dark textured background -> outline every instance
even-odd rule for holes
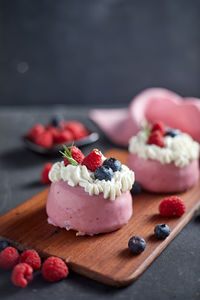
[[[200,0],[161,0],[57,0],[0,0],[0,104],[40,104],[63,103],[76,105],[82,103],[103,105],[107,104],[126,105],[136,93],[147,87],[156,86],[162,86],[173,90],[187,96],[200,96],[200,87],[199,83],[200,73],[200,32]]]

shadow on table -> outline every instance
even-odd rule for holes
[[[87,290],[92,292],[92,291],[99,294],[104,295],[109,293],[113,295],[118,293],[123,290],[124,290],[129,287],[128,286],[122,287],[117,287],[109,286],[104,284],[88,278],[78,274],[71,272],[70,275],[69,280],[76,288],[81,289],[87,286]]]
[[[13,285],[11,281],[11,271],[4,270],[0,270],[0,279],[1,277],[0,286],[0,291],[1,299],[5,299],[6,296],[11,296],[11,297],[16,293],[18,288]]]
[[[41,188],[43,187],[44,189],[45,185],[42,184],[40,180],[36,180],[34,181],[20,184],[20,188],[27,189]]]

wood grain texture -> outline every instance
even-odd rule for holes
[[[174,238],[188,222],[194,213],[200,206],[200,182],[195,187],[184,193],[180,194],[186,205],[186,213],[180,218],[164,218],[158,215],[158,205],[164,196],[150,193],[144,193],[133,198],[133,215],[129,223],[119,230],[111,233],[102,234],[92,237],[76,237],[75,232],[57,228],[47,223],[47,216],[45,210],[46,198],[48,193],[47,189],[6,214],[0,218],[0,235],[8,240],[20,249],[34,248],[44,257],[51,255],[59,256],[66,261],[70,269],[80,274],[109,285],[119,286],[128,285],[140,276],[144,271],[162,251]],[[135,255],[131,254],[127,247],[129,238],[134,235],[138,235],[143,237],[147,241],[147,246],[144,252],[139,255]],[[162,241],[157,240],[153,235],[154,227],[160,223],[167,223],[171,229],[171,233],[169,237]],[[124,163],[126,163],[128,152],[123,150],[113,149],[104,154],[107,156],[119,158]]]

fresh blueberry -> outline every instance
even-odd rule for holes
[[[113,171],[110,167],[106,166],[102,166],[98,167],[94,172],[94,175],[95,179],[103,180],[108,181],[112,179],[113,175]]]
[[[146,244],[146,243],[144,239],[138,236],[135,236],[131,237],[128,243],[128,246],[131,252],[137,254],[139,254],[145,250]]]
[[[159,239],[165,239],[166,237],[170,235],[170,229],[168,225],[164,224],[158,224],[160,225],[155,226],[154,230],[155,236]]]
[[[174,137],[181,134],[181,132],[177,129],[166,128],[165,131],[166,131],[166,135],[173,137]]]
[[[113,171],[113,172],[120,171],[121,169],[122,164],[121,163],[120,161],[114,158],[108,158],[110,159],[106,159],[103,163],[103,166],[107,166],[111,168]]]
[[[61,120],[62,122],[64,118],[62,118],[64,117],[60,115],[56,115],[56,116],[52,118],[51,123],[53,126],[58,127],[59,127],[59,126],[61,122]]]
[[[136,181],[135,181],[133,185],[131,190],[130,191],[132,195],[139,195],[142,191],[142,187],[140,183]]]
[[[7,241],[2,238],[0,238],[0,251],[1,251],[8,247],[9,245]]]

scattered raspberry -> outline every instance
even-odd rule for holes
[[[51,183],[51,181],[50,181],[48,176],[49,174],[50,169],[51,171],[52,163],[46,163],[43,168],[41,174],[41,180],[42,184],[45,184],[43,185]]]
[[[167,217],[174,216],[178,216],[178,217],[182,216],[185,212],[186,208],[184,203],[183,203],[182,199],[176,196],[173,196],[163,199],[159,206],[159,211],[161,215]]]
[[[25,263],[21,263],[17,265],[13,268],[11,279],[14,285],[18,286],[23,288],[27,286],[27,284],[33,280],[33,270],[31,266]]]
[[[160,131],[156,130],[157,131],[154,131],[151,133],[147,142],[147,144],[154,144],[160,147],[164,147],[164,140],[163,136]]]
[[[69,142],[73,140],[73,136],[71,132],[72,131],[70,131],[66,129],[62,130],[61,130],[55,140],[55,143],[59,144]]]
[[[36,137],[45,131],[45,130],[44,126],[40,124],[37,124],[31,128],[28,134],[28,138],[32,140],[33,141],[34,141]]]
[[[157,130],[161,132],[162,135],[165,135],[166,132],[164,124],[161,122],[157,122],[155,123],[154,123],[151,131],[154,132],[152,131],[157,131]]]
[[[60,258],[51,256],[53,257],[46,258],[48,259],[43,263],[42,268],[42,274],[45,279],[51,282],[53,282],[58,281],[67,277],[69,272],[68,273],[68,269],[66,265]]]
[[[82,165],[85,165],[90,171],[94,172],[96,168],[100,167],[102,164],[102,156],[101,152],[97,149],[95,149],[87,155],[84,159],[82,163]]]
[[[77,162],[79,163],[77,164],[81,164],[84,158],[84,155],[80,149],[75,146],[73,146],[71,151],[71,147],[68,147],[68,149],[71,153],[72,158]],[[68,159],[64,157],[64,163],[66,167],[69,163],[70,164],[69,160]]]
[[[46,130],[44,132],[36,136],[34,141],[35,141],[36,144],[42,147],[48,148],[52,146],[53,142],[53,137],[50,131]]]
[[[79,122],[75,121],[70,121],[72,122],[63,122],[62,125],[64,128],[65,129],[69,130],[72,133],[73,139],[74,140],[80,139],[86,137],[84,136],[88,136],[88,132],[85,128],[84,125]]]
[[[25,263],[32,267],[34,271],[35,270],[36,270],[40,268],[41,266],[41,261],[40,257],[36,251],[34,250],[28,250],[24,252],[23,252],[20,257],[20,263]]]
[[[19,259],[19,254],[17,250],[15,248],[11,247],[8,247],[1,251],[0,256],[0,268],[7,269],[7,270],[11,269],[18,263]]]

